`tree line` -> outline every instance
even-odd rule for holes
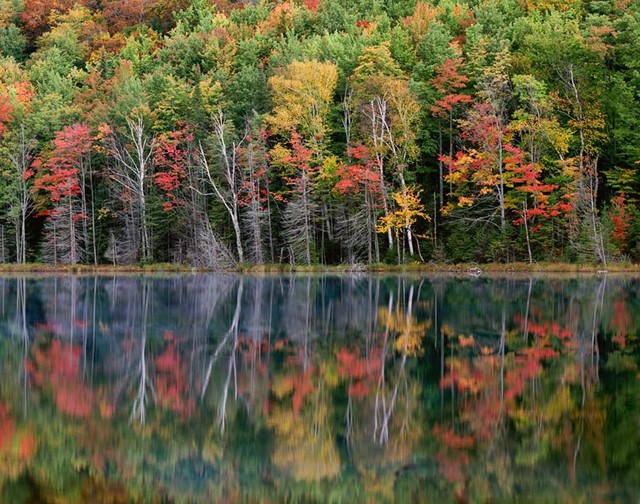
[[[469,1],[361,0],[347,3],[331,0],[242,3],[200,0],[94,1],[0,0],[0,262],[74,264],[174,262],[212,268],[232,267],[240,263],[343,264],[424,261],[584,261],[601,263],[638,259],[640,228],[637,217],[640,109],[636,105],[639,87],[640,21],[636,1],[485,0]]]

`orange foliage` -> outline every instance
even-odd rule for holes
[[[626,240],[628,231],[633,217],[630,213],[625,201],[625,195],[622,193],[612,200],[612,209],[609,213],[614,227],[612,234],[614,240],[620,247],[623,252],[626,248]]]
[[[447,479],[451,483],[462,483],[465,477],[465,472],[464,468],[468,466],[470,462],[470,457],[466,452],[450,454],[445,451],[441,451],[436,454],[435,459],[438,463],[439,467],[439,473]]]
[[[128,27],[147,22],[153,12],[155,6],[160,0],[129,0],[125,1],[119,0],[105,0],[103,3],[103,13],[108,22],[108,25],[113,33],[119,32]]]
[[[319,6],[319,0],[304,0],[304,4],[307,10],[311,11],[312,12],[317,11],[317,10]]]
[[[539,353],[528,352],[523,356],[515,356],[515,366],[508,368],[506,372],[505,379],[506,388],[505,395],[505,400],[512,400],[522,395],[525,389],[528,380],[532,380],[539,373],[542,368],[540,362],[541,358]]]
[[[24,25],[24,30],[31,36],[36,37],[42,34],[49,26],[51,16],[54,11],[60,14],[67,14],[74,4],[77,4],[87,8],[92,2],[92,0],[24,0],[24,9],[21,17]]]
[[[540,338],[545,339],[551,336],[555,336],[563,340],[567,340],[572,338],[574,334],[572,330],[566,327],[561,327],[559,323],[556,321],[551,322],[547,321],[537,324],[529,320],[527,325],[528,333]],[[521,324],[524,329],[524,318],[519,314],[514,315],[514,322]]]
[[[449,362],[449,370],[440,381],[440,388],[444,389],[453,386],[455,386],[459,392],[467,392],[473,394],[479,393],[492,378],[486,369],[481,368],[476,364],[482,364],[487,363],[492,364],[495,360],[495,356],[487,356],[483,358],[477,358],[472,363],[465,359],[454,359]]]
[[[338,366],[338,371],[341,378],[352,378],[357,379],[368,378],[372,380],[376,379],[380,369],[382,356],[379,350],[372,350],[369,356],[360,356],[359,349],[351,350],[342,347],[337,354]]]
[[[428,32],[431,24],[443,12],[441,8],[435,7],[426,2],[417,2],[414,12],[410,17],[406,18],[405,23],[415,39],[418,40],[425,36]]]
[[[273,8],[266,20],[259,23],[257,27],[257,32],[265,34],[284,34],[288,29],[292,29],[294,26],[294,19],[298,12],[298,8],[288,1],[277,5]]]

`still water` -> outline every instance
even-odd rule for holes
[[[0,502],[513,502],[640,502],[640,280],[611,277],[549,278],[503,278],[380,276],[276,276],[190,275],[162,277],[4,277],[0,286]]]

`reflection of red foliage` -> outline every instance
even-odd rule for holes
[[[379,351],[373,350],[368,357],[361,357],[358,349],[350,350],[346,348],[342,348],[337,354],[338,366],[338,372],[341,378],[352,378],[359,379],[367,377],[374,378],[379,370],[381,363],[381,356]]]
[[[338,373],[341,378],[348,378],[355,381],[349,384],[348,392],[351,397],[362,400],[367,396],[372,389],[372,385],[376,382],[381,368],[382,356],[380,351],[375,349],[370,352],[368,356],[360,356],[359,349],[351,350],[343,348],[337,353],[338,369]]]
[[[505,400],[511,400],[522,395],[526,386],[527,380],[532,380],[538,373],[541,369],[540,358],[538,353],[533,352],[529,352],[522,356],[515,356],[515,366],[506,370],[505,382],[507,386],[505,393]],[[554,351],[551,349],[544,349],[549,350]]]
[[[365,399],[369,393],[371,389],[371,387],[369,383],[361,381],[349,384],[348,392],[349,396],[350,396],[356,399],[361,400]]]
[[[10,415],[8,409],[0,402],[0,451],[10,447],[10,444],[15,434],[15,423],[14,419]]]
[[[610,325],[611,329],[615,331],[615,334],[612,339],[623,350],[626,346],[626,337],[628,334],[632,321],[628,309],[626,299],[616,299],[613,303],[613,317]]]
[[[18,457],[21,459],[25,459],[27,460],[31,458],[35,452],[37,447],[37,442],[35,434],[31,431],[28,431],[20,438],[18,446]]]
[[[163,352],[155,358],[155,364],[157,373],[156,380],[156,390],[159,404],[183,416],[187,417],[191,415],[195,408],[195,402],[193,398],[188,396],[189,391],[188,370],[187,364],[183,360],[177,348],[175,341],[168,339],[169,343]],[[167,334],[165,334],[165,340],[167,340]]]
[[[88,416],[92,409],[94,401],[93,391],[82,383],[80,364],[81,349],[78,345],[64,344],[57,340],[53,340],[49,348],[42,348],[36,347],[33,352],[33,358],[25,363],[27,370],[36,384],[41,387],[51,386],[55,404],[60,411],[74,417],[83,418]]]
[[[460,393],[468,392],[472,394],[478,393],[485,385],[491,381],[490,368],[488,371],[480,368],[479,365],[486,363],[493,364],[496,358],[492,356],[484,356],[481,358],[476,358],[473,365],[467,360],[458,359],[450,362],[449,371],[444,375],[440,381],[440,388],[444,389],[455,386]]]
[[[474,445],[474,440],[472,436],[461,436],[455,433],[452,428],[446,430],[438,425],[434,425],[433,432],[434,436],[438,438],[446,445],[451,448],[459,449],[466,448],[472,448]]]
[[[294,415],[298,415],[304,402],[305,397],[315,391],[315,388],[312,382],[312,368],[310,365],[305,372],[300,373],[296,373],[293,378],[294,386],[294,393],[292,398],[292,402]]]
[[[573,331],[566,327],[561,327],[557,321],[550,322],[546,321],[539,324],[534,323],[532,320],[529,320],[527,325],[528,333],[541,338],[547,338],[551,336],[555,336],[563,340],[567,340],[573,337]],[[524,319],[521,314],[516,314],[514,317],[514,322],[521,325],[524,329]]]
[[[317,10],[318,8],[319,0],[305,0],[304,3],[307,10],[312,11],[312,12]]]
[[[469,465],[470,460],[468,455],[466,452],[448,453],[444,451],[441,451],[436,454],[435,458],[439,465],[439,473],[447,479],[451,483],[461,483],[465,480],[464,468]]]

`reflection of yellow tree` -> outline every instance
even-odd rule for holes
[[[396,306],[395,310],[390,310],[381,307],[378,311],[378,320],[381,325],[389,328],[390,333],[397,333],[397,336],[393,344],[393,348],[398,352],[405,353],[409,356],[421,355],[423,351],[422,344],[422,340],[432,323],[430,318],[418,322],[409,309],[406,313],[400,306]]]
[[[340,459],[330,427],[330,408],[326,401],[326,388],[331,384],[323,380],[327,373],[314,373],[311,365],[306,371],[296,373],[293,377],[288,375],[274,377],[272,391],[278,402],[272,409],[266,420],[267,426],[273,429],[276,438],[273,462],[282,472],[288,474],[296,480],[317,481],[338,476],[340,468]],[[285,404],[290,396],[292,405]],[[311,382],[315,379],[317,384]]]

